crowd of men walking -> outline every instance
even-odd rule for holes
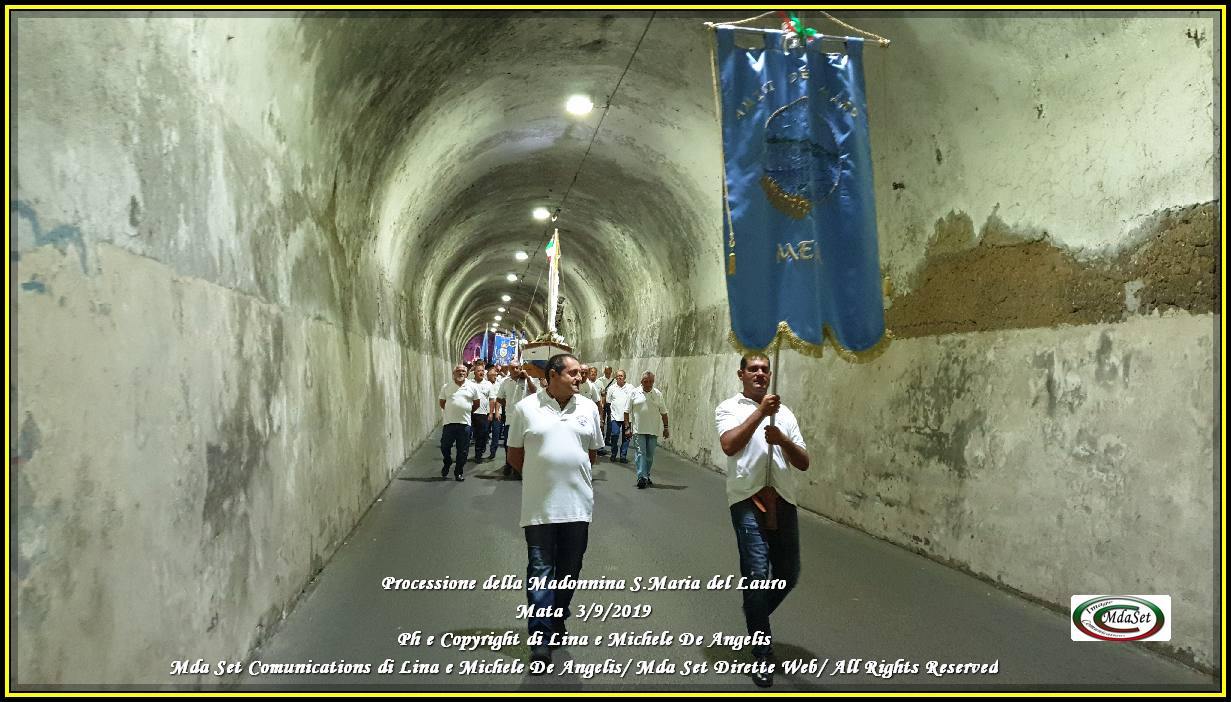
[[[637,466],[637,489],[653,486],[651,471],[658,438],[670,438],[666,403],[651,371],[643,372],[639,387],[627,383],[625,371],[605,368],[602,376],[570,354],[557,354],[535,371],[543,377],[531,378],[518,366],[488,368],[478,361],[470,369],[459,363],[438,398],[443,413],[441,477],[446,480],[452,467],[456,481],[464,480],[463,468],[473,439],[476,464],[493,458],[500,445],[505,445],[504,475],[523,481],[520,520],[527,546],[527,599],[532,611],[528,620],[531,674],[543,674],[554,650],[564,645],[570,604],[586,550],[594,506],[592,470],[600,455],[607,454],[613,462],[628,463],[627,452],[632,444]],[[743,590],[743,611],[755,661],[747,672],[758,687],[771,687],[775,668],[769,617],[797,582],[800,570],[795,471],[807,470],[811,462],[795,416],[769,391],[770,360],[761,353],[742,356],[737,373],[743,391],[721,402],[713,412],[717,436],[726,461],[728,515],[735,534],[742,578],[767,584]]]
[[[464,481],[464,466],[469,459],[478,464],[494,459],[498,449],[507,445],[506,417],[508,410],[526,397],[547,387],[547,378],[534,379],[519,365],[485,364],[481,359],[468,364],[460,363],[454,367],[452,380],[441,388],[438,400],[444,414],[441,444],[443,459],[441,477],[447,479],[451,470],[457,482]],[[638,489],[653,486],[651,475],[658,440],[669,438],[668,414],[664,394],[655,386],[655,373],[645,370],[638,386],[627,383],[625,371],[605,367],[601,378],[597,368],[581,363],[573,391],[593,402],[598,407],[604,444],[596,454],[610,457],[612,462],[628,464],[629,447],[633,447]],[[507,459],[501,470],[506,478],[521,480],[520,473],[513,470]],[[471,447],[475,450],[473,459],[468,458]]]

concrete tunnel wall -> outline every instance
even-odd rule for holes
[[[591,13],[574,15],[187,17],[156,13],[132,18],[19,16],[15,23],[13,228],[18,371],[13,390],[17,683],[140,682],[165,669],[168,651],[222,659],[256,647],[403,462],[439,423],[433,397],[460,348],[510,292],[512,316],[541,331],[544,227],[527,216],[531,206],[563,206],[565,330],[585,359],[656,370],[673,411],[671,449],[717,467],[712,406],[736,391],[721,262],[718,141],[707,39],[696,17],[656,16],[572,189],[568,189],[601,114],[578,120],[561,114],[563,96],[584,91],[601,107],[622,73],[649,13]],[[859,25],[895,39],[890,50],[870,49],[867,71],[883,267],[895,288],[886,305],[895,340],[880,359],[862,366],[783,354],[784,399],[800,414],[815,461],[803,506],[1065,608],[1068,595],[1108,590],[1172,594],[1178,626],[1168,651],[1203,667],[1216,666],[1215,405],[1217,262],[1215,23],[1205,15],[1153,20],[977,17],[860,18]]]

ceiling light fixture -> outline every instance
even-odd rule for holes
[[[569,113],[580,116],[588,114],[593,108],[593,102],[587,96],[581,95],[572,95],[566,103],[566,109]]]

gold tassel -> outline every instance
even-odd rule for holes
[[[740,343],[733,330],[728,333],[728,341],[740,354],[753,353],[768,353],[783,343],[800,354],[815,358],[823,358],[824,343],[828,342],[839,357],[846,361],[856,363],[866,363],[874,360],[883,354],[894,338],[892,332],[886,328],[883,336],[874,346],[862,351],[853,351],[844,347],[838,341],[827,323],[823,328],[823,340],[821,344],[813,344],[798,337],[786,321],[779,321],[777,334],[764,349],[755,349],[747,347]]]

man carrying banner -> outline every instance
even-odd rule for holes
[[[722,131],[723,267],[726,279],[733,342],[744,353],[739,372],[744,391],[718,405],[714,416],[727,462],[728,501],[745,577],[784,579],[787,590],[744,590],[744,609],[749,632],[769,632],[769,617],[799,576],[799,551],[794,468],[806,470],[810,460],[795,418],[769,387],[770,362],[762,350],[777,352],[785,342],[804,355],[819,357],[825,344],[832,344],[843,359],[865,361],[883,351],[890,337],[885,331],[867,103],[863,72],[864,38],[844,36],[842,51],[826,51],[816,31],[793,19],[788,32],[768,31],[733,25],[713,25],[716,97]],[[754,655],[762,662],[770,657],[769,643],[754,645]],[[752,676],[764,688],[772,684],[772,668]]]
[[[801,471],[809,469],[810,459],[795,417],[777,395],[767,394],[771,372],[769,359],[764,354],[752,353],[742,357],[737,375],[743,384],[742,392],[720,403],[715,410],[715,420],[722,450],[726,456],[727,500],[739,551],[741,575],[750,581],[785,580],[785,589],[743,589],[743,608],[749,635],[771,637],[769,617],[797,582],[800,568],[799,538],[796,505],[796,479],[792,466]],[[753,672],[753,682],[761,687],[771,687],[773,679],[768,664],[772,654],[772,644],[754,644],[752,650],[755,660],[766,665]],[[771,453],[771,447],[781,447]]]

